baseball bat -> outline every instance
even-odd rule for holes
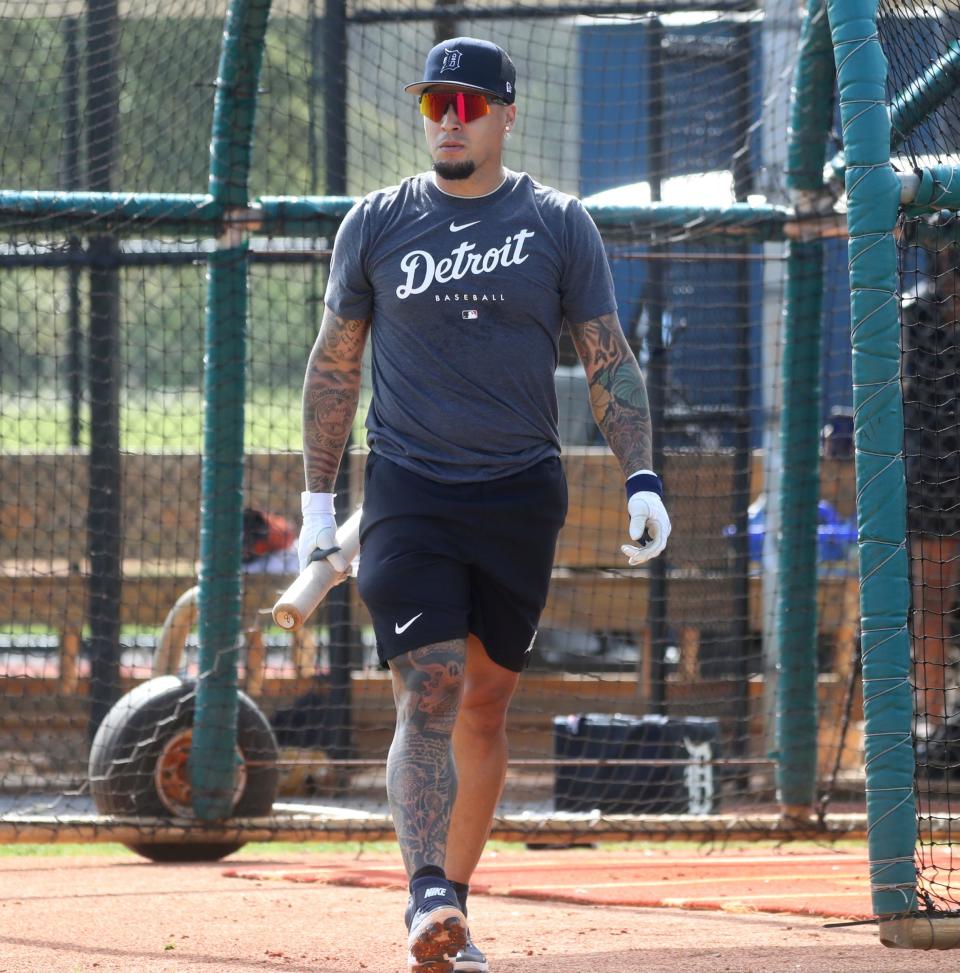
[[[309,563],[305,569],[280,597],[272,609],[273,620],[282,628],[292,630],[301,627],[335,584],[342,580],[341,575],[325,555]],[[345,523],[339,526],[336,535],[340,553],[347,563],[352,562],[360,549],[359,530],[362,507],[356,510]]]

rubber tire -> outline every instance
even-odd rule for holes
[[[149,680],[122,697],[107,714],[94,737],[89,760],[90,791],[99,814],[173,818],[156,791],[154,769],[165,744],[176,734],[193,726],[196,682],[170,674]],[[270,815],[279,786],[278,747],[270,724],[246,693],[239,692],[237,745],[247,764],[245,786],[230,814],[237,817]],[[241,848],[246,842],[210,842],[199,843],[155,842],[124,842],[126,847],[148,859],[160,862],[216,861]]]

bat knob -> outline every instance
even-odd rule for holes
[[[297,627],[298,619],[295,615],[288,610],[283,608],[277,608],[272,615],[277,625],[286,630],[291,630]]]

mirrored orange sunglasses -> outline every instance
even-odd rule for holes
[[[420,110],[421,114],[437,123],[441,122],[447,111],[452,107],[462,122],[468,123],[490,113],[490,104],[506,104],[501,99],[480,93],[455,92],[426,92],[420,95]]]

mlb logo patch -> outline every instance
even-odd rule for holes
[[[462,320],[474,320],[478,319],[479,314],[478,310],[474,309],[466,309],[462,311]]]

